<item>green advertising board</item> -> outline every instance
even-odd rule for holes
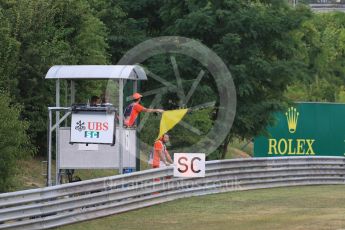
[[[254,157],[270,157],[293,156],[345,156],[345,104],[321,103],[296,103],[295,106],[290,107],[284,112],[276,114],[276,124],[272,127],[268,127],[269,135],[256,137],[254,141]]]

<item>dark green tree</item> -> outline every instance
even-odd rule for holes
[[[147,29],[151,28],[148,24],[147,20],[140,17],[136,14],[136,10],[141,9],[141,14],[149,14],[150,10],[140,7],[140,1],[118,1],[96,0],[88,0],[89,3],[93,11],[93,14],[99,18],[106,26],[108,35],[107,39],[108,47],[108,52],[110,55],[110,60],[111,64],[116,64],[119,60],[128,50],[142,41],[147,37],[146,32]]]
[[[92,13],[90,6],[86,0],[69,1],[37,0],[9,1],[7,0],[1,0],[0,5],[3,9],[3,13],[9,22],[11,30],[11,37],[17,41],[19,45],[16,66],[10,78],[15,84],[9,88],[11,94],[14,95],[17,101],[24,105],[23,115],[30,123],[29,132],[33,139],[35,145],[40,147],[41,152],[45,152],[46,138],[47,110],[47,105],[54,105],[55,89],[53,81],[44,80],[45,74],[52,65],[65,64],[106,64],[108,59],[107,52],[106,33],[106,29],[103,23],[96,17]],[[88,81],[77,85],[79,100],[86,101],[86,97],[90,97],[93,93],[92,89],[96,86]],[[62,104],[66,103],[62,100]]]
[[[16,89],[17,83],[15,76],[17,69],[18,59],[19,43],[11,35],[10,23],[7,19],[3,14],[3,10],[0,10],[0,88],[4,89],[5,88],[11,90],[9,91],[13,91]]]
[[[223,158],[227,151],[227,146],[233,137],[250,139],[260,133],[264,132],[266,127],[273,122],[272,113],[281,110],[290,102],[284,93],[289,85],[297,79],[302,78],[307,74],[305,60],[307,53],[300,49],[300,41],[295,36],[295,31],[299,29],[304,22],[310,18],[312,14],[308,8],[301,6],[293,8],[284,1],[256,1],[222,0],[182,1],[162,1],[153,9],[151,15],[160,15],[148,21],[163,23],[155,23],[155,31],[160,31],[159,35],[177,35],[197,39],[215,51],[224,60],[231,72],[237,89],[237,110],[234,124],[231,131],[220,147],[217,156]],[[182,78],[187,81],[189,76],[194,76],[200,66],[189,65],[194,62],[183,60],[178,63]],[[150,67],[156,70],[162,69],[161,73],[169,73],[164,66],[168,63],[161,58],[155,65],[151,62]],[[212,88],[213,95],[219,96],[213,78],[208,76],[208,81],[204,83]],[[142,85],[145,90],[150,90],[153,84]],[[173,75],[165,74],[166,79],[171,81]],[[141,1],[145,2],[155,2],[153,1]]]
[[[1,91],[0,94],[0,107],[1,105],[0,116],[1,119],[0,128],[0,192],[5,192],[10,190],[13,185],[13,181],[14,175],[18,169],[17,166],[16,161],[23,158],[32,156],[35,152],[35,150],[32,146],[29,138],[26,132],[29,127],[29,122],[21,120],[21,113],[22,107],[17,104],[13,102],[8,94]]]
[[[307,53],[305,61],[308,73],[305,78],[302,78],[290,85],[286,95],[294,100],[305,101],[321,101],[334,102],[338,100],[338,94],[340,93],[341,87],[345,82],[345,66],[344,62],[345,56],[345,15],[342,13],[329,13],[325,14],[316,14],[309,20],[303,23],[300,29],[294,34],[300,41],[300,49],[305,51]]]

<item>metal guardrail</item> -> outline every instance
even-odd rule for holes
[[[206,176],[202,178],[173,178],[173,166],[160,169],[154,169],[122,175],[102,178],[43,188],[0,194],[0,229],[46,229],[110,215],[149,206],[181,198],[209,194],[233,191],[287,186],[333,184],[345,184],[345,158],[341,157],[283,157],[279,158],[259,158],[213,161],[206,162]]]
[[[316,12],[323,13],[338,11],[341,12],[345,12],[345,0],[289,0],[289,3],[294,6],[298,5],[299,4],[304,4],[309,5],[312,10]]]
[[[310,4],[311,9],[316,12],[321,13],[336,12],[334,11],[341,12],[345,12],[345,4],[314,4]]]
[[[297,3],[312,4],[321,4],[319,5],[331,4],[338,5],[345,4],[345,0],[298,0]]]
[[[344,12],[345,10],[345,0],[297,0],[293,0],[295,1],[294,5],[296,5],[298,3],[304,4],[308,4],[313,11],[318,12],[330,12],[339,11]]]

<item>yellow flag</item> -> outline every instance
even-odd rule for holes
[[[180,122],[185,115],[187,113],[188,109],[178,109],[180,110],[175,110],[165,111],[163,112],[160,124],[160,129],[159,134],[157,139],[158,139],[163,136],[162,135],[166,133],[170,130],[179,122]]]

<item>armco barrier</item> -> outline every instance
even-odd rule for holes
[[[206,162],[206,174],[204,178],[189,178],[185,179],[179,178],[172,178],[173,168],[169,167],[158,169],[153,169],[124,175],[120,175],[37,189],[0,194],[0,229],[46,229],[123,212],[162,203],[180,198],[231,191],[288,186],[334,184],[345,184],[345,158],[341,157],[281,157],[279,158],[258,158],[212,161]],[[162,178],[158,181],[154,178]]]

